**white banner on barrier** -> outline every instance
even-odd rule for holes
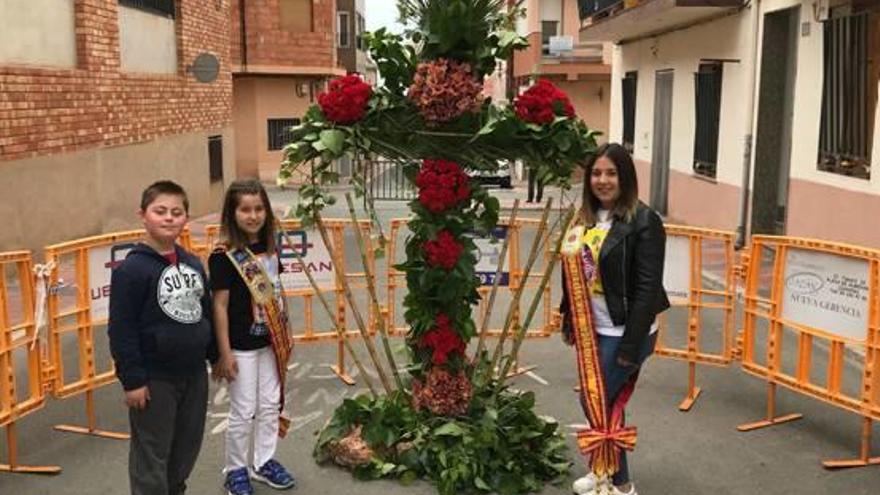
[[[284,290],[310,289],[311,285],[292,249],[296,249],[314,278],[318,286],[322,289],[331,290],[336,289],[334,267],[330,253],[324,244],[318,232],[314,230],[288,230],[287,234],[294,247],[289,246],[286,238],[279,232],[277,243],[283,247],[280,256],[284,271],[281,277]]]
[[[682,236],[668,235],[666,242],[663,284],[670,301],[674,303],[687,303],[689,299],[691,280],[691,264],[690,241],[689,237]]]
[[[109,315],[109,304],[111,272],[123,261],[128,253],[138,243],[133,241],[126,241],[117,244],[90,248],[88,252],[90,316],[93,322],[107,319]]]
[[[482,286],[490,286],[494,285],[495,276],[500,259],[502,244],[509,231],[507,227],[502,226],[494,229],[491,236],[481,237],[472,237],[477,249],[476,255],[477,261],[475,268],[476,274]],[[509,263],[505,262],[505,266],[500,274],[499,286],[509,286]]]
[[[865,260],[855,259],[833,254],[789,248],[785,260],[782,317],[790,321],[846,338],[862,341],[866,340],[868,323],[869,263]]]

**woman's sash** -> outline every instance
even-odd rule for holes
[[[280,385],[279,434],[281,438],[285,437],[290,424],[289,418],[285,417],[282,412],[284,407],[284,394],[287,366],[293,347],[293,341],[288,329],[288,319],[283,297],[277,299],[275,284],[268,275],[263,264],[249,249],[226,250],[226,254],[242,278],[251,295],[253,304],[257,306],[265,317],[275,358]]]
[[[605,384],[600,362],[597,335],[593,326],[588,280],[584,273],[582,249],[590,249],[583,244],[584,226],[575,226],[567,235],[561,251],[565,281],[567,285],[570,316],[572,321],[580,387],[581,403],[590,426],[577,433],[579,448],[584,456],[589,455],[589,464],[592,472],[601,477],[614,475],[619,469],[619,457],[622,450],[632,450],[636,443],[636,428],[623,426],[623,410],[633,391],[636,377],[632,377],[618,395],[613,408],[609,409],[605,391]]]

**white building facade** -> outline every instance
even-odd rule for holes
[[[643,0],[636,2],[581,1],[582,39],[614,41],[609,139],[630,145],[638,167],[641,197],[674,222],[726,230],[738,230],[743,234],[781,234],[880,247],[880,169],[871,165],[880,162],[880,111],[877,104],[880,75],[880,0]]]

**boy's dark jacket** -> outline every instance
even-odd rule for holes
[[[178,259],[177,265],[172,265],[168,259],[145,244],[138,244],[112,273],[109,309],[109,333],[111,353],[115,362],[117,375],[125,390],[133,390],[145,385],[153,378],[171,379],[192,374],[205,366],[205,360],[216,361],[217,349],[211,322],[212,310],[206,275],[199,259],[179,246],[175,246]]]

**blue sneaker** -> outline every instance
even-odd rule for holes
[[[296,480],[283,466],[274,459],[270,459],[252,475],[254,479],[266,484],[275,489],[290,489],[296,487]]]
[[[251,485],[247,468],[239,468],[227,472],[224,486],[227,491],[227,495],[253,495],[254,491]]]

